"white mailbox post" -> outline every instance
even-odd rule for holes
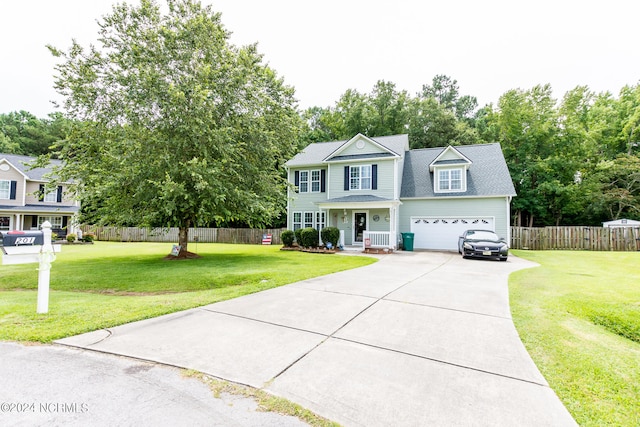
[[[2,247],[2,264],[11,264],[39,263],[38,272],[38,284],[37,313],[48,313],[48,307],[51,263],[55,260],[55,253],[61,251],[61,245],[52,245],[51,238],[52,232],[50,223],[46,220],[42,225],[42,241],[40,242],[39,236],[33,236],[34,232],[29,233],[11,232],[6,234],[11,234],[10,244],[4,243]]]

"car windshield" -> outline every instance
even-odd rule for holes
[[[472,240],[484,240],[497,241],[501,239],[494,233],[489,231],[476,231],[471,234],[471,233],[467,235],[467,239]]]

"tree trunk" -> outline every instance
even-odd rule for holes
[[[519,227],[523,226],[522,225],[522,211],[519,209],[516,211],[515,222],[514,226]]]
[[[181,249],[179,250],[182,252],[186,252],[188,251],[187,246],[188,248],[188,236],[189,226],[187,225],[185,226],[180,226],[179,229],[178,243]]]

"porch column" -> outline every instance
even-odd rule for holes
[[[391,249],[395,250],[397,241],[396,222],[396,209],[393,205],[389,209],[389,225],[390,223],[389,230],[390,235],[389,237],[390,241],[389,242]]]

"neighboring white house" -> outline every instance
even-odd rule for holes
[[[457,250],[458,236],[467,229],[476,228],[493,230],[510,241],[510,200],[516,193],[499,144],[485,144],[410,150],[407,135],[397,135],[371,138],[359,134],[348,140],[311,144],[286,163],[289,181],[296,187],[295,191],[289,190],[287,212],[289,229],[312,227],[319,229],[329,226],[340,228],[346,245],[363,245],[366,240],[373,246],[396,249],[402,233],[414,232],[414,247],[418,249]]]
[[[617,219],[619,220],[615,220],[604,222],[602,223],[604,228],[609,228],[632,227],[640,227],[640,221],[628,219]]]
[[[60,236],[65,236],[79,210],[79,203],[66,190],[67,184],[58,185],[54,190],[45,192],[45,185],[48,181],[44,176],[50,172],[52,168],[39,168],[31,169],[28,165],[36,159],[32,157],[9,154],[0,154],[0,231],[13,230],[37,230],[46,220],[52,224],[52,230]],[[51,167],[60,163],[56,160],[52,160]]]

